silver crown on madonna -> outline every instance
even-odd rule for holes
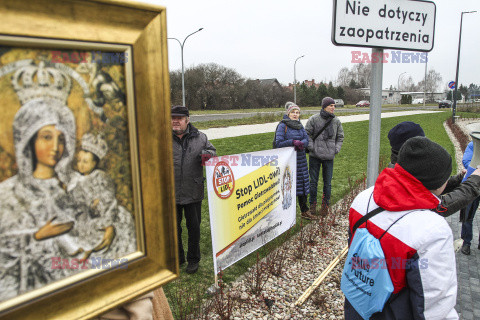
[[[104,158],[106,155],[108,150],[108,146],[106,142],[100,135],[96,136],[92,133],[88,133],[83,135],[82,140],[82,149],[86,151],[88,151],[96,155],[100,160]]]
[[[71,81],[69,76],[64,72],[52,66],[46,66],[44,61],[40,61],[39,65],[32,64],[18,69],[12,77],[12,85],[17,94],[22,105],[34,99],[41,98],[50,98],[58,100],[65,104],[71,89]]]

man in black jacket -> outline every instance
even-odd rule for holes
[[[171,112],[172,118],[173,140],[173,153],[175,180],[175,186],[177,217],[177,226],[180,266],[185,262],[185,256],[181,237],[182,231],[181,224],[184,211],[188,235],[188,249],[186,259],[188,263],[186,272],[190,274],[194,273],[198,270],[200,258],[200,238],[201,206],[204,195],[204,183],[203,168],[202,164],[211,157],[216,156],[216,149],[208,140],[207,136],[194,127],[189,121],[189,110],[184,106],[173,106]]]

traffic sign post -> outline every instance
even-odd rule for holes
[[[373,186],[378,175],[380,144],[383,62],[383,52],[385,48],[428,52],[432,50],[434,45],[434,38],[436,7],[433,1],[377,0],[335,0],[333,11],[332,41],[334,45],[341,46],[372,47],[372,62],[370,100],[369,130],[367,176],[367,187]]]
[[[454,90],[452,89],[455,89],[456,85],[455,81],[450,81],[448,84],[449,89],[451,89],[451,97],[453,102],[454,96],[453,96],[454,94]],[[454,120],[454,113],[452,116]],[[453,104],[452,106],[452,111],[453,109]]]
[[[452,91],[452,123],[455,124],[456,114],[456,93],[457,89],[456,82],[454,81],[450,81],[448,85],[449,87]]]

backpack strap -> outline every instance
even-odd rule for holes
[[[273,147],[276,148],[276,131],[277,131],[279,126],[282,122],[280,121],[275,130],[274,138],[273,143]],[[287,132],[287,125],[285,125],[285,135]]]
[[[356,222],[352,229],[352,235],[353,235],[358,227],[359,227],[369,219],[379,213],[385,210],[381,207],[379,207],[369,212],[361,218]]]
[[[379,240],[383,239],[382,238],[395,223],[396,223],[407,215],[414,211],[415,211],[417,210],[413,210],[411,211],[410,211],[405,214],[393,222],[384,232],[378,239]]]
[[[276,129],[275,130],[273,142],[273,148],[276,148],[276,131],[277,131],[279,126],[281,122],[280,121],[277,125]]]
[[[312,140],[313,140],[313,143],[319,135],[326,129],[333,119],[334,118],[330,118],[326,123],[320,130],[320,131],[316,134],[315,135]]]
[[[358,227],[359,227],[369,219],[376,215],[377,214],[385,210],[384,208],[378,207],[365,215],[356,222],[352,229],[352,235],[353,235]],[[381,240],[391,227],[404,217],[412,212],[416,211],[417,210],[413,210],[408,212],[393,222],[384,232],[377,240]]]

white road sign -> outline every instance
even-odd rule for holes
[[[432,51],[434,44],[434,36],[436,7],[434,2],[413,0],[334,0],[334,15],[332,33],[332,42],[336,45],[390,48],[419,51]]]

